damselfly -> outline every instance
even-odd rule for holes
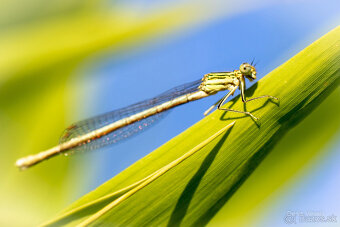
[[[230,72],[217,72],[205,74],[202,79],[176,87],[154,98],[137,103],[130,106],[91,118],[73,124],[66,129],[63,134],[58,145],[40,153],[22,158],[16,161],[16,166],[22,169],[27,168],[60,153],[68,154],[72,151],[79,149],[84,150],[91,150],[99,148],[105,145],[115,143],[133,135],[142,130],[148,127],[167,110],[182,104],[209,96],[215,94],[220,91],[229,90],[226,95],[207,110],[204,114],[205,116],[216,107],[220,110],[246,114],[255,120],[259,120],[251,113],[237,110],[221,108],[229,96],[233,95],[237,88],[240,87],[241,97],[244,103],[262,98],[270,98],[278,100],[276,97],[265,95],[246,100],[245,93],[245,79],[252,80],[256,79],[256,70],[254,66],[247,63],[243,63],[238,70]]]

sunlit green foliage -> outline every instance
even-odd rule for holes
[[[232,197],[253,171],[263,160],[282,137],[291,129],[304,119],[330,94],[339,86],[340,80],[339,64],[340,60],[340,26],[318,40],[284,64],[271,72],[246,92],[247,97],[255,97],[264,94],[269,94],[280,98],[280,104],[265,100],[249,103],[245,106],[241,101],[239,96],[227,105],[237,109],[245,108],[261,118],[261,125],[257,124],[250,118],[234,113],[224,113],[220,111],[216,111],[130,167],[117,176],[76,202],[55,219],[51,220],[50,224],[54,225],[79,223],[122,194],[117,194],[110,197],[106,196],[143,178],[186,152],[204,139],[208,137],[227,124],[236,119],[236,125],[218,140],[213,141],[199,152],[152,183],[98,219],[94,224],[136,225],[167,225],[171,226],[180,224],[189,225],[203,225],[208,223],[222,207],[232,201]],[[314,142],[310,144],[312,152],[316,153],[315,147],[321,147],[336,129],[338,124],[338,119],[335,126],[325,135],[321,142]],[[306,131],[306,135],[313,140],[314,136]],[[268,169],[272,168],[271,163],[267,163]],[[289,142],[293,143],[296,138],[292,138]],[[320,130],[326,131],[324,126]],[[281,148],[287,144],[280,144]],[[302,141],[296,145],[301,146]],[[295,165],[304,164],[300,162]],[[289,133],[285,139],[289,138]],[[304,147],[308,150],[309,146]]]

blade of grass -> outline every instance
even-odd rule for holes
[[[165,174],[98,219],[93,224],[108,224],[125,226],[166,225],[170,226],[187,225],[204,226],[231,197],[285,133],[306,117],[317,106],[339,85],[340,79],[339,63],[340,59],[340,28],[339,26],[292,58],[287,62],[273,71],[245,92],[248,97],[255,97],[265,94],[269,94],[281,98],[280,107],[270,101],[261,101],[243,104],[238,95],[228,106],[234,109],[246,109],[261,118],[261,126],[257,125],[248,117],[233,113],[217,111],[202,120],[149,155],[139,161],[112,179],[70,206],[65,212],[69,211],[89,202],[97,199],[139,180],[184,154],[192,147],[206,137],[213,134],[225,125],[237,119],[236,125],[225,140],[217,144],[213,142],[204,147],[201,151]],[[57,219],[50,225],[70,224],[74,225],[81,222],[95,213],[102,208],[92,206],[68,216]]]
[[[281,202],[291,199],[291,194],[298,193],[296,187],[301,187],[305,180],[316,174],[314,169],[320,169],[325,159],[332,155],[331,149],[327,149],[337,138],[340,128],[340,120],[339,116],[340,108],[340,87],[339,87],[330,95],[302,122],[287,133],[283,137],[242,186],[214,217],[207,225],[212,227],[229,225],[227,226],[261,226],[276,215],[284,215],[284,211],[281,213],[277,213],[277,206],[281,211],[291,209],[294,207],[284,207]],[[318,205],[315,201],[310,206],[314,207]],[[277,219],[278,224],[283,220]]]
[[[229,129],[231,129],[235,122],[231,122],[233,123],[229,124],[210,137],[205,140],[183,155],[167,165],[156,171],[152,174],[141,181],[144,181],[137,185],[129,191],[113,201],[102,209],[78,225],[79,226],[86,226],[90,224],[121,203],[151,183],[156,180],[164,174],[169,171],[194,154],[199,151],[205,146],[211,142],[221,134],[225,132]]]

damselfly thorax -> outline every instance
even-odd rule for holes
[[[239,85],[238,71],[233,71],[235,72],[220,72],[210,73],[203,76],[202,82],[199,87],[199,89],[209,94],[209,95],[214,94],[220,91],[226,90],[230,90],[230,91],[238,87]]]

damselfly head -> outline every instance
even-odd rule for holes
[[[256,79],[256,71],[255,67],[248,63],[244,63],[240,65],[240,71],[242,74],[244,76],[251,81]]]

